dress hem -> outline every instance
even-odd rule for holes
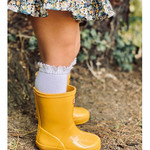
[[[42,10],[43,14],[42,15],[40,14],[28,12],[22,9],[22,10],[19,9],[21,8],[15,5],[8,4],[8,9],[12,11],[24,14],[29,15],[33,17],[43,17],[43,18],[48,16],[48,14],[47,10],[65,11],[68,11],[72,13],[72,17],[77,21],[89,21],[93,20],[94,21],[99,20],[103,21],[105,19],[115,16],[116,14],[112,8],[110,9],[112,10],[107,10],[107,12],[105,11],[93,14],[95,15],[93,17],[92,14],[88,15],[90,14],[86,15],[88,14],[84,15],[86,14],[82,15],[77,13],[73,10],[74,8],[67,7],[64,9],[51,6],[49,6],[45,3],[43,7],[41,8],[45,10]]]

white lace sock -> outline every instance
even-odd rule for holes
[[[49,94],[65,93],[67,89],[67,82],[68,76],[71,70],[76,63],[76,57],[69,67],[63,66],[59,66],[57,67],[48,65],[41,62],[38,62],[39,70],[35,80],[35,85],[36,89],[40,91],[41,92]]]

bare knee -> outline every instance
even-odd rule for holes
[[[47,64],[52,65],[58,66],[61,65],[65,66],[69,66],[75,58],[77,54],[76,47],[74,42],[68,42],[70,41],[66,42],[65,42],[53,44],[48,44],[50,45],[44,48],[46,49],[42,48],[42,52],[41,52],[43,55],[43,62]]]

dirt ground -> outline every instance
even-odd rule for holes
[[[83,125],[79,126],[80,129],[97,134],[101,138],[102,142],[102,150],[119,150],[123,149],[128,150],[142,150],[142,139],[141,135],[142,130],[141,109],[142,105],[141,96],[142,89],[141,88],[141,73],[139,72],[126,73],[115,71],[109,71],[116,76],[118,80],[116,82],[112,79],[106,78],[104,83],[98,82],[85,67],[80,66],[76,66],[72,71],[71,82],[72,85],[76,86],[77,90],[75,106],[80,106],[86,108],[90,111],[91,116],[90,121]],[[27,108],[23,108],[22,110],[14,109],[9,110],[8,123],[8,150],[36,150],[35,141],[37,122],[35,118],[35,110],[34,106]],[[24,113],[24,109],[29,109],[28,113]]]
[[[89,121],[83,125],[77,126],[82,130],[97,134],[101,138],[102,144],[101,150],[142,150],[142,84],[141,61],[138,65],[134,67],[133,71],[129,73],[119,71],[118,69],[112,68],[105,68],[105,74],[108,74],[112,76],[104,76],[102,81],[97,80],[91,73],[86,66],[77,64],[72,71],[71,80],[71,84],[77,88],[76,99],[75,105],[83,107],[89,110],[91,116]],[[35,107],[33,102],[28,101],[28,105],[20,105],[17,103],[15,98],[10,98],[8,101],[8,150],[38,150],[35,144],[36,131],[37,127],[37,121],[35,117]],[[9,65],[9,80],[15,83],[16,81],[10,77],[16,74],[12,70],[13,66]],[[10,57],[10,51],[13,55],[13,49],[10,43],[8,53]],[[17,25],[10,22],[11,26],[8,28],[15,28]],[[31,90],[31,96],[33,96],[33,92]],[[33,85],[27,84],[26,86],[31,86]],[[15,60],[15,57],[11,58]],[[18,94],[16,98],[20,95]],[[15,87],[15,84],[12,85]]]

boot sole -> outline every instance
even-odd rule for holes
[[[65,149],[53,147],[48,147],[44,146],[36,141],[36,143],[37,147],[41,150],[74,150],[72,149],[67,149],[63,148]],[[94,150],[100,150],[101,148],[101,146],[99,146],[99,147]]]
[[[86,119],[82,121],[78,120],[79,121],[74,121],[76,125],[80,125],[85,123],[89,121],[89,118]]]
[[[62,149],[54,147],[49,147],[48,145],[48,147],[41,144],[36,141],[36,143],[37,147],[41,150],[65,150],[67,149]]]

